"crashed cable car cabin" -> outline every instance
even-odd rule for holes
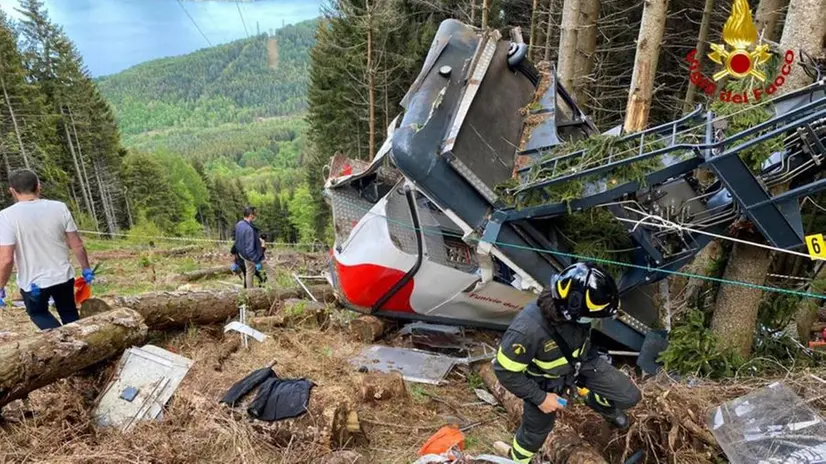
[[[688,263],[712,238],[705,233],[726,234],[733,222],[747,218],[772,246],[794,250],[804,245],[799,199],[826,188],[822,173],[826,151],[826,85],[823,81],[771,101],[772,119],[725,138],[717,126],[719,119],[699,108],[678,120],[633,134],[623,134],[619,127],[605,133],[638,143],[639,151],[590,156],[586,149],[549,160],[542,157],[561,143],[601,134],[553,76],[550,85],[540,85],[540,73],[526,58],[527,45],[504,40],[497,31],[485,32],[451,19],[441,23],[420,73],[401,102],[404,112],[387,128],[387,139],[370,163],[333,156],[324,196],[331,206],[336,239],[331,255],[331,278],[345,305],[356,311],[394,318],[501,329],[548,283],[551,275],[572,262],[570,248],[557,229],[560,219],[571,212],[606,206],[626,226],[633,245],[633,267],[626,267],[619,281],[623,305],[618,318],[598,321],[593,328],[619,345],[638,351],[658,316],[643,288]],[[495,187],[515,177],[520,183],[509,192],[517,198],[569,182],[581,182],[583,195],[566,202],[548,200],[525,208],[514,208],[497,195]],[[773,154],[757,173],[752,172],[737,153],[778,136],[783,137],[783,149]],[[634,164],[651,167],[640,179],[616,183],[603,180],[611,171]],[[522,109],[528,106],[538,123],[527,134]],[[695,177],[698,167],[709,173],[713,181],[701,183]],[[661,218],[691,229],[665,227],[650,218]],[[789,185],[785,193],[771,194],[773,185]]]

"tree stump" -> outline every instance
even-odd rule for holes
[[[350,322],[350,331],[356,339],[364,343],[371,343],[383,335],[387,328],[387,323],[383,320],[371,315],[362,315]]]
[[[372,402],[385,401],[390,399],[406,401],[408,397],[405,381],[400,373],[368,373],[359,377],[360,395],[363,402]]]

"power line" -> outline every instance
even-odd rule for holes
[[[179,5],[196,28],[201,34],[208,44],[210,46],[212,46],[211,42],[205,34],[198,25],[194,19],[188,12],[184,6],[181,0],[176,0]]]
[[[240,4],[238,0],[235,0],[236,5],[238,10],[239,16],[241,19],[247,38],[249,38],[249,33],[242,14]]]

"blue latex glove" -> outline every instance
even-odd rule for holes
[[[94,271],[89,268],[87,268],[82,270],[82,275],[87,284],[91,284],[93,281],[95,277]]]
[[[262,265],[259,261],[259,263],[256,263],[255,267],[256,271],[261,271],[262,269]]]
[[[235,263],[234,262],[231,266],[231,272],[236,273],[240,270],[239,266]]]
[[[0,307],[5,307],[6,305],[5,301],[6,295],[5,288],[0,288]]]
[[[557,399],[558,404],[563,407],[566,407],[567,405],[567,400],[561,397]]]
[[[35,299],[39,298],[40,294],[40,287],[36,284],[32,283],[31,285],[30,292],[29,292],[31,297]]]

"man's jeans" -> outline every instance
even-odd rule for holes
[[[74,277],[67,282],[49,287],[40,289],[39,295],[35,297],[29,292],[21,291],[26,310],[31,319],[37,327],[43,330],[60,327],[61,323],[49,312],[49,298],[53,298],[58,313],[63,324],[66,324],[77,321],[79,317],[74,297]]]

